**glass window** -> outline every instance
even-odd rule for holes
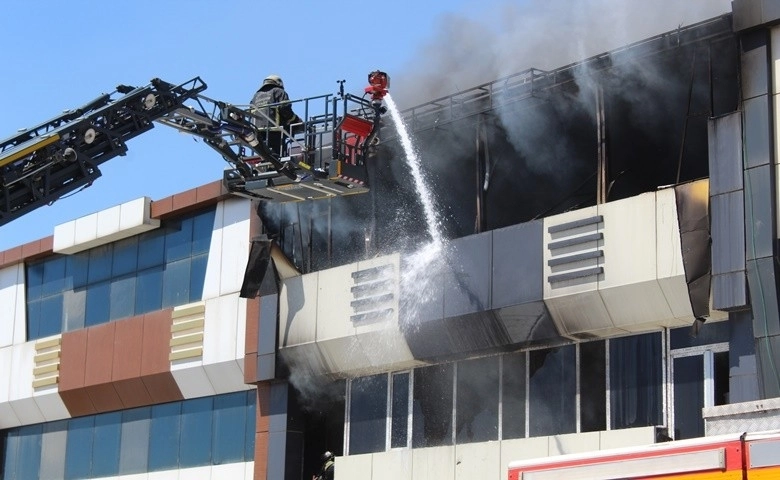
[[[526,384],[526,354],[521,352],[504,355],[502,359],[502,438],[506,439],[525,438]]]
[[[91,454],[93,446],[93,440],[94,416],[89,416],[71,419],[68,424],[65,463],[65,479],[71,479],[87,478],[90,476]]]
[[[41,312],[41,299],[27,302],[27,313],[26,324],[27,336],[29,340],[41,338],[39,332],[40,332]]]
[[[44,264],[43,281],[41,288],[41,296],[44,297],[62,292],[65,286],[66,257],[62,256],[57,256],[46,260]]]
[[[119,471],[120,475],[148,472],[148,455],[150,428],[150,407],[143,407],[122,412],[121,450],[120,454]]]
[[[245,426],[245,448],[244,461],[249,462],[254,460],[255,452],[256,416],[256,399],[257,391],[253,389],[247,392],[247,420]]]
[[[207,397],[184,401],[182,405],[182,420],[180,455],[180,468],[211,464],[212,418],[212,398]]]
[[[19,430],[19,438],[17,464],[17,479],[35,479],[39,478],[39,472],[41,457],[42,433],[42,425],[23,426]]]
[[[63,295],[64,327],[66,331],[70,331],[83,328],[85,323],[86,301],[86,289],[80,288],[81,289],[65,291]]]
[[[704,435],[704,422],[702,417],[701,410],[704,406],[704,393],[703,384],[704,372],[702,355],[687,356],[673,359],[674,379],[674,439],[679,440],[700,437]]]
[[[497,356],[459,362],[457,366],[456,403],[456,443],[482,442],[498,439],[499,372],[499,360]]]
[[[40,480],[58,480],[64,478],[64,474],[66,451],[68,420],[62,420],[43,424],[43,429],[41,450]]]
[[[139,236],[139,244],[138,249],[139,255],[137,265],[138,270],[143,270],[152,267],[163,265],[164,261],[164,254],[165,238],[163,229],[159,229],[146,233]]]
[[[349,438],[350,454],[358,454],[385,451],[387,403],[387,375],[380,374],[367,377],[357,378],[351,381],[350,399]]]
[[[208,256],[209,255],[200,255],[192,258],[191,263],[190,281],[189,302],[194,302],[202,300]]]
[[[88,282],[92,284],[98,282],[109,279],[111,275],[112,253],[110,244],[96,247],[89,250]]]
[[[66,288],[70,288],[77,289],[86,286],[88,282],[89,256],[88,251],[76,254],[67,256],[66,269]]]
[[[25,279],[27,290],[27,300],[30,301],[38,299],[41,297],[45,262],[37,262],[39,263],[29,264],[26,269],[26,279]]]
[[[57,334],[62,331],[63,303],[62,293],[42,298],[40,302],[40,320],[38,338],[44,337]]]
[[[730,338],[729,329],[729,321],[723,321],[721,322],[705,322],[701,327],[696,335],[694,336],[690,327],[675,328],[670,330],[670,349],[673,350],[690,347],[707,345],[717,343],[728,343]]]
[[[110,282],[106,281],[101,283],[91,285],[87,288],[85,318],[85,326],[87,327],[107,322],[109,320],[110,304]]]
[[[576,347],[571,345],[549,349],[537,350],[529,352],[529,427],[531,436],[540,436],[576,432],[576,412],[575,408],[576,396],[576,365],[575,361]]]
[[[179,221],[176,220],[166,223],[165,254],[165,262],[169,263],[186,258],[191,256],[192,250],[192,232],[193,222],[192,218],[186,218]]]
[[[581,431],[586,432],[606,430],[606,356],[605,341],[594,341],[580,344],[580,413]]]
[[[11,429],[4,436],[3,454],[0,460],[2,460],[2,471],[0,471],[2,478],[15,478],[18,462],[19,440],[19,429]]]
[[[208,252],[214,227],[214,222],[216,209],[213,209],[198,215],[193,218],[193,230],[192,253],[194,255]]]
[[[392,376],[391,433],[391,448],[408,447],[408,442],[409,384],[409,373],[399,373]]]
[[[137,267],[138,253],[138,237],[131,237],[114,243],[113,248],[112,273],[112,277],[116,277],[136,272]]]
[[[244,457],[244,427],[247,422],[246,413],[246,392],[238,392],[214,397],[214,432],[212,464],[220,464],[242,461]]]
[[[121,435],[122,417],[121,412],[112,412],[110,413],[100,414],[95,416],[94,425],[94,438],[92,452],[92,477],[114,476],[118,474],[119,468],[120,442]]]
[[[113,279],[110,284],[110,306],[109,319],[115,319],[126,318],[134,315],[134,312],[136,280],[136,276],[124,276],[126,277]]]
[[[611,428],[618,429],[644,426],[661,425],[662,395],[662,367],[661,332],[642,335],[619,338],[609,340],[610,356],[610,402]]]
[[[138,273],[136,287],[135,310],[136,315],[153,311],[158,310],[162,308],[162,296],[163,266],[155,267]]]
[[[187,258],[171,263],[167,263],[163,275],[162,306],[164,308],[172,306],[184,304],[189,302],[190,268],[191,258]]]
[[[148,467],[150,471],[173,469],[177,468],[178,464],[181,424],[181,401],[153,406],[151,410],[151,418]]]
[[[413,384],[413,448],[447,445],[452,445],[453,372],[453,364],[444,364],[425,367],[415,370]]]

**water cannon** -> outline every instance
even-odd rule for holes
[[[368,74],[368,79],[369,85],[365,89],[365,93],[371,95],[372,102],[375,108],[379,109],[385,95],[387,95],[390,82],[389,74],[379,70],[377,70]]]

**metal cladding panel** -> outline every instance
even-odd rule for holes
[[[771,157],[770,149],[772,145],[770,140],[772,123],[770,118],[769,105],[770,98],[766,96],[762,96],[754,98],[748,99],[743,102],[744,130],[745,136],[744,140],[745,144],[744,161],[746,168],[750,168],[770,163]]]
[[[363,454],[361,455],[349,455],[338,458],[336,467],[338,470],[338,478],[351,479],[375,480],[369,475],[372,470],[372,462],[375,454]],[[432,475],[429,477],[420,475],[417,477],[413,477],[421,480],[438,478],[447,479],[453,478],[440,475]],[[408,480],[404,477],[395,477],[400,480]],[[394,465],[394,471],[399,466]]]
[[[676,326],[680,323],[684,325],[690,324],[692,318],[682,321],[675,318],[660,286],[656,279],[651,281],[634,283],[617,287],[600,289],[600,293],[615,327],[629,332],[641,332],[654,330],[661,326]]]
[[[250,245],[250,215],[252,215],[251,202],[246,199],[229,199],[224,201],[224,206],[221,248],[220,295],[224,295],[240,291],[243,283],[243,275],[246,268]]]
[[[778,370],[778,352],[780,352],[780,336],[768,336],[770,337],[756,339],[756,352],[758,360],[758,365],[762,394],[762,398],[775,398],[780,396],[780,373]],[[780,423],[780,415],[778,415],[778,423]],[[779,425],[773,428],[780,428]]]
[[[261,297],[259,311],[259,319],[257,322],[257,330],[255,350],[259,355],[275,353],[276,349],[277,333],[277,315],[279,308],[279,294],[274,294]],[[249,319],[247,324],[249,327]]]
[[[736,32],[763,24],[772,22],[780,18],[780,4],[775,0],[733,0],[732,5],[733,17],[734,21],[733,30]]]
[[[742,42],[741,67],[742,93],[743,99],[747,99],[768,94],[769,90],[768,85],[768,62],[766,40],[764,32],[759,31],[749,35],[749,37],[743,37]]]
[[[591,337],[607,337],[626,333],[626,331],[616,328],[615,324],[610,317],[610,313],[598,291],[594,291],[546,299],[545,302],[561,335],[576,335],[585,333]]]
[[[399,314],[402,323],[414,325],[427,321],[436,320],[444,318],[444,296],[446,272],[448,267],[445,260],[440,257],[427,261],[420,261],[415,254],[404,258],[401,264],[401,274],[400,283],[402,303]]]
[[[742,144],[742,119],[739,111],[734,113],[710,120],[708,124],[708,152],[710,177],[709,182],[711,196],[743,189]]]
[[[460,238],[449,243],[445,256],[449,267],[445,274],[444,297],[444,317],[450,317],[488,310],[491,305],[490,293],[491,289],[492,239],[492,233],[488,232]]]
[[[412,450],[413,462],[413,480],[446,479],[455,479],[455,446],[439,446],[441,447],[419,448]],[[359,476],[354,478],[360,478]]]
[[[507,478],[500,476],[501,468],[500,458],[501,456],[501,449],[500,442],[479,442],[456,445],[455,450],[455,480],[467,480],[479,478],[488,479],[492,479]]]
[[[684,267],[675,192],[673,187],[656,191],[656,274],[659,284],[675,318],[691,317],[692,313],[690,301],[685,282],[685,271]]]
[[[492,308],[500,308],[543,300],[543,232],[544,222],[539,220],[492,231],[493,246],[492,267]]]
[[[780,319],[778,318],[776,276],[773,258],[762,258],[755,260],[748,260],[747,265],[748,281],[753,314],[753,327],[755,338],[759,338],[780,334]]]
[[[589,275],[559,281],[551,282],[550,277],[569,273],[586,272],[594,268],[598,268],[603,257],[595,257],[578,261],[578,255],[597,255],[603,245],[600,221],[596,207],[589,207],[545,218],[543,229],[543,261],[544,279],[543,284],[545,301],[560,297],[596,291],[598,287],[599,274]],[[569,263],[556,264],[556,262],[571,259]]]
[[[46,419],[33,398],[33,374],[35,350],[35,342],[28,342],[23,344],[15,345],[12,348],[11,370],[9,396],[10,403],[21,423],[25,425],[44,422]]]
[[[735,308],[745,307],[748,301],[747,294],[747,288],[746,271],[742,271],[718,274],[712,275],[712,305],[715,310],[729,310]]]
[[[711,211],[712,261],[712,275],[741,271],[745,270],[744,198],[741,190],[730,193],[712,196],[710,200],[711,204]]]
[[[12,428],[20,425],[21,423],[10,404],[10,386],[12,367],[13,347],[9,346],[5,347],[0,347],[0,429]]]
[[[316,340],[321,341],[355,335],[355,329],[350,319],[352,312],[350,301],[352,294],[350,290],[352,283],[352,273],[357,271],[357,263],[320,271],[317,285],[316,296],[317,309],[316,318]],[[314,292],[306,291],[310,295]]]
[[[24,337],[14,334],[15,329],[23,331],[25,324],[25,313],[24,264],[20,263],[12,266],[0,269],[0,303],[3,307],[3,320],[0,324],[0,348],[14,344],[15,342],[24,341]]]
[[[773,81],[772,92],[774,94],[780,94],[780,26],[776,26],[770,29],[770,42],[771,40],[770,50],[772,58],[772,77]],[[777,108],[774,109],[776,117],[777,119],[778,112]],[[776,128],[780,127],[775,121]],[[780,9],[780,5],[778,5],[778,9]],[[778,107],[776,103],[774,107]],[[777,15],[780,16],[780,11]],[[776,147],[778,147],[777,142],[776,143]]]
[[[682,251],[682,258],[685,269],[685,277],[694,317],[710,315],[710,285],[711,263],[709,201],[708,183],[704,181],[699,181],[674,186]]]
[[[236,351],[238,343],[238,324],[245,322],[246,300],[239,297],[237,293],[216,297],[205,301],[205,321],[203,331],[203,364],[207,364],[225,362],[243,358],[243,338],[240,339],[241,351]]]
[[[290,278],[284,281],[281,288],[279,306],[279,347],[281,348],[310,343],[316,341],[318,287],[319,273],[313,273]]]
[[[560,336],[544,301],[541,300],[503,308],[495,310],[496,316],[502,323],[508,335],[510,344],[524,346],[557,344],[568,340]]]
[[[371,480],[411,480],[413,470],[412,457],[412,449],[394,449],[386,452],[378,452],[370,455],[372,459],[371,468]],[[337,460],[340,462],[344,459],[350,457],[341,457]],[[478,475],[473,478],[485,478],[482,476]]]
[[[222,265],[223,236],[224,214],[224,206],[225,202],[220,202],[216,205],[215,212],[214,222],[207,261],[202,298],[204,300],[216,297],[220,295],[220,289]]]
[[[752,259],[772,256],[775,233],[773,229],[774,222],[772,177],[771,167],[768,165],[745,170],[745,196],[746,242],[746,259]]]

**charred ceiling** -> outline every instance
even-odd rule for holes
[[[533,69],[404,111],[446,234],[450,239],[511,225],[606,201],[617,200],[670,185],[708,176],[707,119],[737,110],[739,68],[736,37],[731,28],[731,16],[724,16],[671,32],[549,72]],[[270,232],[277,235],[284,250],[304,272],[353,262],[370,255],[411,247],[426,236],[424,215],[399,143],[388,117],[369,174],[371,193],[321,202],[297,203],[266,208],[263,213]]]

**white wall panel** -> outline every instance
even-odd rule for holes
[[[165,471],[157,471],[148,473],[148,480],[178,480],[179,476],[179,470],[167,470]]]
[[[120,227],[121,207],[119,205],[97,212],[97,238],[108,237],[112,237],[120,232]]]
[[[214,363],[229,360],[237,359],[236,345],[237,323],[245,320],[246,308],[243,312],[239,321],[239,298],[238,293],[232,294],[209,299],[205,301],[205,318],[203,348],[203,364]]]
[[[660,323],[672,320],[672,312],[658,282],[654,279],[649,281],[625,285],[618,287],[599,290],[615,326],[626,331],[637,332],[652,329]]]
[[[444,446],[419,449],[413,449],[412,453],[413,457],[413,480],[455,480],[455,446]]]
[[[291,346],[314,342],[316,338],[317,320],[317,297],[319,272],[295,277],[284,281],[280,292],[279,311],[280,322],[279,329],[279,347]]]
[[[11,405],[22,424],[27,425],[33,423],[39,423],[45,420],[44,416],[33,398],[33,388],[32,388],[35,351],[35,342],[26,342],[12,347],[11,369],[11,388],[9,389]]]
[[[320,271],[319,274],[317,300],[317,330],[316,335],[317,341],[333,339],[356,334],[355,329],[350,319],[352,312],[351,301],[353,297],[350,289],[353,284],[352,273],[358,270],[355,263]]]
[[[549,456],[595,451],[599,449],[599,432],[590,432],[586,433],[579,433],[556,435],[547,437],[549,446],[548,445]]]
[[[20,263],[0,270],[0,310],[0,348],[25,341],[25,327],[24,263]]]
[[[254,461],[250,462],[248,462],[244,463],[245,469],[245,474],[244,479],[247,480],[254,480]]]
[[[197,361],[181,362],[176,362],[171,364],[171,372],[180,390],[185,398],[194,398],[206,396],[215,395],[215,391],[206,372],[202,366],[202,361],[198,360]]]
[[[33,398],[44,417],[46,421],[53,421],[68,418],[71,416],[64,404],[57,390],[57,384],[50,387],[39,389],[34,393]]]
[[[634,446],[647,445],[654,444],[656,436],[655,426],[605,431],[599,432],[599,447],[601,450]]]
[[[771,46],[770,49],[772,58],[771,63],[772,61],[772,94],[780,94],[780,26],[776,26],[770,29]],[[776,115],[780,114],[776,109],[774,114]],[[776,157],[776,159],[780,159],[780,157]]]
[[[500,464],[501,453],[500,442],[497,441],[493,442],[483,442],[459,445],[455,447],[455,476],[456,480],[469,480],[478,478],[488,480],[502,480],[506,478],[500,476],[501,469]]]
[[[54,252],[65,252],[70,250],[73,246],[83,244],[91,243],[97,236],[97,213],[93,213],[74,220],[75,224],[74,237],[72,242],[66,242],[64,238],[62,243],[59,238],[59,231],[55,225],[54,236]]]
[[[673,188],[656,191],[656,236],[657,254],[656,269],[658,282],[672,313],[672,318],[692,318],[692,310],[686,282],[683,261],[675,192]]]
[[[213,465],[212,468],[211,479],[240,479],[244,477],[246,468],[244,462],[238,463],[231,463],[219,465]]]
[[[391,451],[373,454],[371,476],[371,480],[411,480],[413,467],[412,460],[412,450],[408,449],[397,449]],[[338,467],[343,457],[338,457],[336,467]]]
[[[223,236],[224,210],[224,202],[219,202],[216,207],[214,222],[207,261],[203,293],[203,300],[218,297],[220,290]]]
[[[373,480],[371,476],[372,468],[372,454],[364,454],[362,455],[353,455],[336,458],[334,469],[337,469],[336,478],[349,480],[354,479],[369,480]]]
[[[606,288],[648,281],[656,279],[656,220],[655,193],[651,192],[619,201],[603,204],[598,207],[598,213],[604,217],[603,229],[604,237],[604,274],[598,288]]]
[[[240,291],[248,258],[250,243],[250,215],[252,211],[249,200],[241,198],[224,200],[224,208],[222,244],[221,252],[222,256],[221,265],[220,294],[223,295]]]
[[[0,429],[15,427],[20,425],[21,423],[11,406],[10,401],[10,391],[13,363],[12,365],[13,353],[13,347],[7,346],[5,347],[0,347]]]
[[[148,480],[148,473],[141,473],[137,474],[121,475],[117,477],[107,477],[112,479],[127,480]]]
[[[339,338],[317,342],[320,351],[325,363],[328,372],[348,372],[363,368],[370,363],[368,359],[355,336],[352,335]]]
[[[504,479],[508,478],[508,466],[510,462],[530,459],[547,457],[549,454],[549,443],[547,437],[535,437],[530,438],[507,440],[501,441],[501,478]]]
[[[550,311],[553,320],[561,334],[573,334],[585,332],[593,333],[598,332],[603,335],[610,335],[622,332],[616,329],[602,298],[597,290],[590,292],[545,299],[545,303]]]
[[[222,477],[212,477],[212,466],[202,466],[204,467],[199,467],[183,469],[179,470],[179,480],[205,480],[213,478],[216,480]]]

